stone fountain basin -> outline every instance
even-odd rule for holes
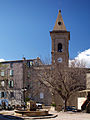
[[[27,116],[31,117],[36,116],[47,116],[48,115],[48,111],[42,111],[44,110],[40,111],[26,111],[16,110],[15,113],[16,116],[21,116],[19,117],[23,116],[27,117]]]

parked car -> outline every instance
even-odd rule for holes
[[[67,105],[66,110],[69,111],[77,112],[77,108],[76,110],[75,106],[68,106]]]
[[[14,110],[13,105],[12,107],[9,103],[7,107],[6,105],[6,110]]]
[[[40,103],[36,103],[37,109],[42,109],[42,104]]]

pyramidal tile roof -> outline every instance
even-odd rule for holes
[[[61,14],[61,10],[60,9],[56,20],[55,25],[53,29],[53,31],[67,31],[65,25]]]

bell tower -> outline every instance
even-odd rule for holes
[[[60,9],[56,20],[55,25],[53,29],[54,30],[50,32],[51,39],[52,41],[52,53],[51,51],[52,57],[52,64],[58,63],[59,64],[64,66],[68,66],[69,55],[68,48],[70,37],[70,32],[66,30],[66,28],[61,14],[61,10]]]

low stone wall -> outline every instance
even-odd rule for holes
[[[48,111],[15,111],[15,115],[17,116],[21,116],[19,117],[24,116],[26,117],[27,116],[31,117],[36,116],[43,116],[48,115]]]

